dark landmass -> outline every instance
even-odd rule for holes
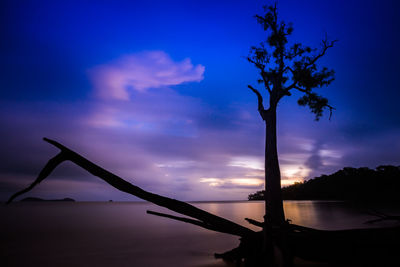
[[[400,196],[399,192],[400,184],[400,166],[383,165],[379,166],[375,169],[370,169],[365,167],[357,168],[346,167],[330,175],[323,175],[306,181],[282,188],[283,199],[288,200],[339,200],[357,202],[387,202],[400,203]],[[264,191],[259,191],[248,196],[248,200],[264,200]]]
[[[48,200],[35,197],[27,197],[19,201],[24,202],[75,202],[75,200],[71,198],[58,199],[54,199]]]

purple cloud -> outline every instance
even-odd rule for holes
[[[147,190],[184,200],[208,200],[246,199],[248,194],[263,188],[263,161],[264,129],[256,110],[248,113],[249,107],[227,107],[226,112],[231,117],[225,117],[217,110],[195,98],[181,95],[170,89],[165,88],[136,94],[130,101],[116,101],[93,100],[70,104],[46,103],[11,105],[4,108],[10,116],[0,116],[0,123],[5,126],[0,135],[2,142],[0,177],[4,191],[0,190],[0,196],[4,201],[10,193],[29,184],[50,157],[58,151],[40,140],[44,136],[54,138],[75,150],[94,162]],[[282,175],[282,184],[286,185],[302,179],[333,172],[345,166],[375,166],[379,164],[397,164],[397,152],[400,144],[397,139],[399,131],[382,132],[378,139],[372,142],[367,138],[361,139],[356,136],[344,135],[340,138],[342,130],[321,122],[321,127],[311,120],[305,121],[299,120],[300,124],[291,124],[291,131],[284,131],[286,122],[282,121],[279,134],[279,151]],[[33,195],[52,198],[70,196],[79,200],[133,200],[131,196],[119,192],[72,164],[63,164],[48,180],[37,188]],[[118,124],[101,124],[101,115],[107,115]],[[207,123],[216,116],[222,116],[219,121],[228,125]],[[385,152],[377,153],[378,148],[387,147]]]
[[[188,57],[182,61],[178,62],[173,61],[168,54],[162,51],[148,51],[130,55],[126,55],[108,64],[97,66],[88,71],[95,89],[96,95],[104,99],[110,99],[129,100],[130,96],[130,91],[135,90],[143,92],[150,88],[157,88],[181,84],[185,82],[198,82],[203,80],[205,67],[199,64],[194,66]]]
[[[94,162],[147,190],[184,200],[212,200],[246,199],[248,194],[263,188],[264,174],[264,125],[257,112],[256,103],[234,103],[218,107],[202,99],[180,94],[168,86],[203,80],[204,69],[202,65],[193,66],[188,59],[180,62],[174,62],[165,52],[155,51],[125,56],[113,62],[92,68],[89,72],[93,83],[93,92],[98,97],[71,103],[58,103],[47,101],[43,103],[10,103],[0,106],[0,123],[4,126],[0,134],[3,151],[0,155],[0,185],[5,189],[0,191],[0,198],[7,198],[10,192],[27,185],[35,177],[47,160],[56,153],[55,149],[41,141],[42,136],[53,138],[72,148]],[[326,120],[316,123],[308,112],[288,101],[283,103],[279,114],[278,133],[278,146],[282,175],[282,186],[324,173],[328,174],[345,166],[371,165],[377,162],[396,164],[397,158],[399,130],[374,132],[359,126],[358,135],[349,134],[355,131],[347,125],[341,126],[336,123],[345,119],[333,117],[333,123]],[[64,164],[44,183],[32,192],[39,196],[54,198],[71,196],[79,200],[132,200],[132,197],[119,192],[72,164]],[[371,134],[380,138],[371,143]]]

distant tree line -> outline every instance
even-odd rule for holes
[[[358,168],[346,167],[330,175],[322,175],[313,179],[298,183],[282,188],[282,193],[283,199],[290,200],[334,200],[363,201],[381,202],[394,201],[400,201],[400,166],[383,165],[373,169],[364,167]],[[264,200],[265,190],[248,195],[248,200]]]

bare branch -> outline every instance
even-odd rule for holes
[[[372,211],[367,213],[370,214],[370,215],[378,217],[378,219],[368,220],[370,221],[365,222],[365,224],[372,224],[378,222],[386,221],[391,220],[399,221],[400,223],[400,216],[396,215],[388,215],[384,213],[377,211]]]
[[[64,161],[68,159],[67,158],[64,153],[60,152],[60,153],[55,156],[55,157],[51,158],[39,174],[37,178],[31,185],[24,189],[12,195],[6,203],[7,205],[11,202],[17,197],[31,190],[32,189],[42,181],[60,164]]]
[[[258,109],[260,112],[265,110],[263,104],[263,100],[262,96],[258,90],[254,88],[250,85],[248,85],[248,88],[252,90],[257,96],[258,102]]]
[[[264,223],[262,222],[257,221],[253,219],[247,218],[245,218],[245,219],[248,223],[262,228],[264,227]]]
[[[315,230],[317,229],[302,226],[294,224],[288,224],[290,228],[296,231],[305,232],[317,232],[321,230]]]
[[[263,105],[263,100],[262,96],[258,90],[254,88],[250,85],[248,85],[248,88],[252,90],[257,96],[258,102],[258,109],[259,113],[263,120],[265,120],[265,109]]]
[[[230,234],[231,233],[227,232],[222,228],[216,227],[212,225],[202,222],[202,221],[190,219],[191,218],[180,217],[172,215],[161,213],[149,210],[145,211],[149,214],[167,218],[175,220],[180,221],[198,226],[199,226],[206,229],[218,232],[226,233]]]
[[[325,106],[328,108],[329,108],[330,116],[329,114],[329,119],[330,121],[333,113],[333,109],[334,110],[336,109],[330,105]]]
[[[311,66],[316,63],[317,60],[325,55],[326,51],[330,48],[334,46],[334,42],[335,43],[339,40],[334,40],[329,42],[327,39],[327,37],[324,37],[326,38],[322,40],[323,47],[321,52],[315,56],[313,57],[315,58],[310,59],[310,61],[304,65],[304,68],[309,68],[307,67]]]
[[[11,202],[15,197],[27,192],[50,175],[53,170],[62,162],[68,160],[74,163],[87,171],[103,180],[115,188],[119,190],[148,201],[176,212],[199,220],[212,226],[212,227],[224,229],[224,232],[234,235],[245,236],[254,233],[254,231],[223,218],[207,212],[184,202],[169,198],[146,191],[130,183],[110,172],[93,163],[82,156],[59,143],[51,139],[44,138],[44,140],[60,149],[61,151],[57,156],[51,159],[40,173],[37,179],[27,188],[13,195],[7,203]]]

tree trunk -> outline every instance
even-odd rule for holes
[[[281,177],[277,149],[276,107],[272,106],[267,110],[265,119],[266,127],[265,156],[265,218],[265,222],[270,225],[279,227],[282,226],[285,220],[281,190]]]
[[[266,110],[264,118],[266,125],[265,158],[265,210],[263,234],[264,238],[263,246],[264,256],[264,266],[275,266],[283,264],[283,266],[291,266],[292,260],[288,252],[285,229],[285,220],[281,190],[281,179],[279,163],[278,159],[277,146],[276,119],[276,105],[270,105],[270,109]],[[281,251],[280,256],[277,257],[275,249],[279,247]]]

